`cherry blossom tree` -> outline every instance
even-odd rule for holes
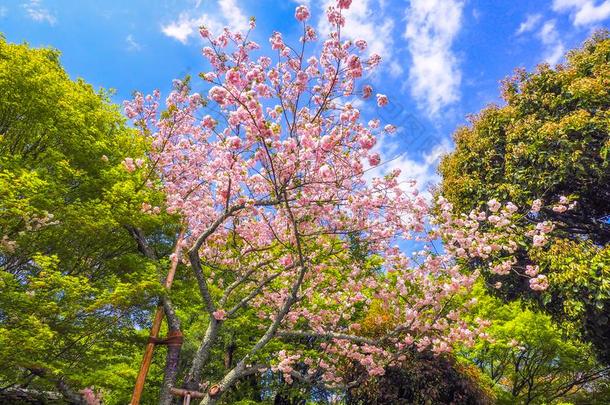
[[[318,381],[337,387],[348,385],[343,372],[347,363],[359,363],[372,375],[383,375],[385,366],[402,362],[409,350],[430,350],[437,354],[450,350],[455,343],[471,345],[476,337],[484,337],[485,320],[466,323],[459,314],[468,308],[467,294],[480,271],[465,271],[458,263],[462,256],[483,257],[495,262],[487,267],[498,273],[510,268],[510,263],[497,268],[501,255],[510,255],[514,235],[508,231],[517,207],[491,202],[490,209],[499,215],[474,214],[470,219],[453,219],[450,204],[441,201],[442,215],[432,224],[430,205],[412,183],[400,183],[398,170],[379,178],[369,178],[369,170],[383,163],[374,148],[377,138],[395,130],[391,124],[382,128],[378,119],[365,123],[357,106],[370,99],[382,108],[389,100],[368,85],[357,87],[359,78],[380,64],[380,56],[367,53],[365,40],[343,40],[341,30],[350,0],[341,0],[326,12],[332,32],[317,46],[317,33],[307,22],[311,14],[305,6],[296,7],[295,18],[303,27],[298,47],[288,45],[277,31],[269,39],[273,60],[247,34],[225,30],[216,37],[204,26],[199,31],[209,45],[202,49],[212,68],[199,76],[210,84],[207,94],[192,92],[188,83],[176,82],[162,112],[159,91],[147,96],[139,95],[126,104],[126,113],[151,140],[152,148],[147,160],[125,159],[126,171],[151,171],[148,186],[162,188],[167,197],[165,210],[181,215],[187,230],[183,240],[184,260],[193,272],[209,320],[183,385],[189,389],[202,389],[204,371],[223,326],[247,310],[255,311],[260,332],[221,379],[207,386],[203,404],[213,404],[246,375],[270,371],[282,372],[285,380]],[[361,324],[376,308],[387,314],[385,327],[372,331]],[[399,247],[409,240],[427,244],[424,250],[407,256]],[[437,253],[431,244],[440,237],[450,242],[445,250]],[[477,231],[479,221],[493,225],[488,232]],[[160,209],[146,204],[142,209],[154,215]],[[532,271],[536,287],[543,288],[545,283]]]

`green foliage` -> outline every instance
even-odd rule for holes
[[[518,267],[524,268],[531,256],[540,265],[542,272],[548,276],[552,287],[544,294],[532,293],[525,278],[514,276],[503,279],[504,287],[497,291],[506,299],[531,299],[555,317],[593,343],[602,361],[610,362],[610,336],[608,286],[610,227],[610,158],[610,38],[607,32],[598,32],[579,49],[568,52],[566,63],[554,69],[543,63],[532,74],[520,70],[503,84],[504,107],[490,105],[470,118],[470,125],[459,129],[454,135],[456,150],[442,160],[439,170],[443,179],[439,191],[461,212],[466,213],[493,198],[503,201],[510,200],[526,212],[536,198],[552,205],[563,195],[577,202],[576,209],[561,213],[547,208],[527,219],[537,222],[551,220],[558,224],[550,246],[536,250],[525,244],[516,255]]]
[[[75,391],[90,385],[101,388],[106,394],[105,403],[127,403],[134,380],[149,322],[148,312],[160,292],[160,265],[140,255],[128,227],[138,227],[151,232],[157,228],[154,247],[162,256],[171,248],[175,227],[173,219],[166,216],[141,213],[142,202],[160,206],[164,198],[151,188],[143,187],[147,174],[145,168],[130,175],[120,164],[125,156],[143,156],[147,147],[145,141],[126,126],[117,106],[110,103],[107,92],[95,90],[82,80],[71,80],[59,63],[59,52],[49,49],[33,49],[26,45],[9,44],[0,36],[0,239],[0,386],[24,386],[37,390],[55,390],[59,378]],[[156,394],[152,390],[148,401],[153,402]]]
[[[567,330],[577,332],[580,327],[586,339],[594,343],[603,360],[607,362],[610,351],[610,342],[608,338],[610,307],[610,243],[601,248],[586,240],[579,240],[557,239],[546,250],[537,252],[533,255],[533,259],[546,269],[550,284],[549,290],[542,295],[542,300],[550,313],[563,320]]]
[[[610,146],[610,116],[608,108],[610,104],[610,40],[606,33],[599,33],[585,43],[583,47],[568,54],[568,62],[555,70],[546,65],[540,65],[535,73],[530,73],[520,70],[504,83],[503,98],[506,103],[503,107],[489,106],[470,118],[471,126],[461,128],[455,133],[456,151],[443,159],[440,168],[443,178],[441,189],[443,195],[462,211],[467,211],[492,198],[512,201],[519,206],[529,205],[537,197],[553,202],[561,195],[572,196],[579,201],[579,212],[586,213],[586,218],[577,218],[582,221],[593,218],[601,218],[609,213],[607,202],[610,198],[608,183],[610,176],[608,153]],[[605,240],[608,235],[589,224],[591,228],[585,228],[595,240]]]
[[[588,344],[570,336],[556,326],[548,315],[525,308],[521,302],[502,304],[498,299],[485,294],[483,288],[477,287],[478,302],[472,314],[493,321],[488,330],[488,338],[478,340],[474,348],[464,350],[463,354],[481,369],[489,378],[497,393],[497,404],[549,404],[564,401],[582,403],[574,400],[577,398],[590,400],[597,396],[610,400],[603,387],[608,381],[608,369],[597,362]]]

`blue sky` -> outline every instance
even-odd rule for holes
[[[386,168],[400,167],[405,177],[417,179],[423,185],[435,181],[435,169],[439,156],[451,148],[451,133],[464,122],[467,114],[476,112],[489,102],[498,102],[499,81],[509,75],[516,66],[531,69],[543,61],[553,64],[561,62],[564,51],[579,45],[596,28],[610,27],[610,0],[541,0],[537,1],[429,0],[353,0],[344,35],[368,40],[370,49],[384,57],[383,65],[370,80],[377,92],[388,94],[391,100],[390,108],[381,111],[365,110],[364,115],[380,114],[382,120],[400,126],[398,133],[380,142],[378,147],[386,159],[394,158]],[[33,0],[25,1],[3,0],[0,4],[0,30],[10,42],[27,42],[34,46],[52,46],[62,51],[62,62],[72,77],[81,77],[95,86],[116,89],[115,102],[129,98],[133,91],[149,92],[156,88],[169,89],[172,79],[204,71],[206,67],[200,53],[202,44],[196,28],[203,23],[217,30],[225,25],[240,29],[252,15],[258,20],[253,39],[265,46],[272,31],[282,31],[286,39],[298,40],[297,25],[293,17],[296,4],[308,4],[313,14],[312,25],[324,32],[324,10],[331,0],[293,2],[286,0],[167,0],[103,1]]]

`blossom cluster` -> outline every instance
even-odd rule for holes
[[[467,215],[456,216],[453,212],[453,206],[445,199],[441,197],[437,202],[441,212],[440,217],[435,219],[441,222],[436,234],[445,242],[445,247],[450,254],[454,255],[456,259],[468,260],[479,259],[487,262],[486,270],[497,275],[506,275],[513,273],[528,279],[530,288],[535,291],[544,291],[550,286],[546,275],[540,273],[539,266],[532,264],[526,265],[525,269],[521,269],[516,266],[517,261],[514,254],[520,244],[530,245],[534,248],[542,248],[548,243],[550,235],[556,227],[555,223],[548,220],[534,221],[527,221],[528,216],[537,217],[544,205],[541,199],[534,200],[530,209],[524,213],[519,213],[518,207],[509,201],[503,205],[494,198],[487,202],[487,210],[472,211]],[[557,213],[563,213],[574,208],[577,203],[569,201],[567,197],[560,195],[558,203],[547,209]],[[498,282],[494,285],[498,288],[502,286],[502,282]]]

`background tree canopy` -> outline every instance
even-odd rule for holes
[[[142,214],[141,201],[159,201],[162,197],[140,187],[143,180],[127,174],[120,164],[126,154],[143,153],[147,145],[125,123],[117,107],[109,102],[108,93],[95,90],[82,80],[72,81],[60,65],[58,52],[50,49],[33,49],[25,45],[8,44],[0,37],[0,234],[3,239],[0,250],[0,387],[3,391],[22,386],[31,391],[59,390],[68,397],[75,397],[74,390],[86,386],[124,388],[127,395],[135,375],[145,331],[140,329],[149,323],[147,309],[160,290],[158,265],[140,254],[130,229],[142,228],[157,236],[155,246],[163,257],[172,243],[172,221],[167,216]],[[119,402],[126,403],[129,396],[123,396]]]
[[[610,324],[608,319],[610,310],[610,203],[610,39],[607,32],[598,32],[581,47],[568,53],[566,63],[554,69],[543,63],[532,73],[521,70],[504,82],[502,96],[506,106],[491,105],[470,118],[470,125],[459,129],[454,136],[456,150],[446,156],[440,165],[442,180],[439,191],[462,212],[467,213],[489,199],[510,200],[521,207],[529,207],[535,199],[553,202],[563,195],[577,201],[576,209],[566,212],[544,209],[536,216],[527,217],[531,221],[540,222],[550,220],[558,222],[559,237],[552,241],[549,247],[537,253],[536,258],[550,281],[550,290],[541,296],[531,293],[526,280],[515,276],[498,291],[506,298],[514,299],[518,297],[531,298],[558,319],[570,322],[594,345],[603,361],[610,362]],[[519,264],[526,265],[523,254],[518,254]]]

